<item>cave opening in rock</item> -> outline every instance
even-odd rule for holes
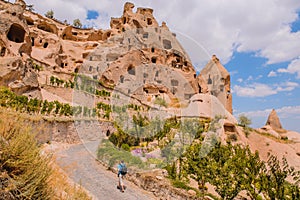
[[[129,74],[134,75],[135,75],[135,67],[131,65],[127,68],[129,69],[127,70]]]
[[[18,24],[14,24],[16,23],[12,24],[7,35],[7,38],[11,41],[18,43],[22,43],[24,42],[25,32],[24,28]]]
[[[123,83],[124,81],[124,76],[122,74],[120,77],[120,83]]]
[[[147,23],[148,25],[152,25],[152,19],[151,18],[147,18]]]
[[[171,41],[166,39],[163,40],[163,45],[165,49],[171,49],[172,47]]]
[[[156,57],[152,57],[151,60],[152,63],[156,63],[157,62],[157,58]]]
[[[26,20],[27,25],[34,25],[34,21],[30,18],[26,18],[25,20]]]
[[[35,40],[32,36],[31,41],[31,45],[34,46],[35,44]]]
[[[45,42],[43,46],[45,48],[49,47],[48,46],[48,42]]]
[[[37,27],[37,28],[47,32],[54,33],[56,32],[48,25],[46,24],[39,24]]]
[[[6,52],[6,48],[4,47],[2,47],[1,50],[0,56],[3,57],[4,57]]]

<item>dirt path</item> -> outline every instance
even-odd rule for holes
[[[80,184],[90,192],[94,197],[94,199],[99,200],[148,200],[155,199],[154,195],[139,188],[135,185],[125,180],[125,183],[127,187],[125,193],[121,193],[117,188],[117,175],[105,169],[100,163],[96,161],[95,156],[98,143],[97,141],[91,141],[84,144],[72,145],[65,149],[56,151],[55,152],[56,159],[58,164],[69,176],[73,180],[77,183]]]

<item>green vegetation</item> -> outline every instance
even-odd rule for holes
[[[52,9],[48,11],[45,13],[46,18],[47,17],[53,19],[54,15],[54,11]]]
[[[39,71],[43,70],[43,67],[36,63],[31,59],[29,59],[29,64],[31,65],[32,69],[37,70],[35,71]]]
[[[247,146],[246,148],[239,145],[231,145],[230,143],[226,145],[221,145],[218,142],[215,147],[204,157],[200,156],[202,145],[201,143],[194,143],[183,156],[182,160],[184,161],[182,171],[186,171],[183,175],[188,174],[198,182],[199,190],[203,191],[205,182],[208,182],[215,186],[216,192],[224,199],[233,199],[241,190],[246,190],[252,199],[258,199],[260,192],[268,196],[272,199],[291,199],[290,197],[299,195],[299,187],[297,185],[300,181],[300,172],[297,172],[289,166],[284,158],[282,162],[282,166],[275,156],[270,155],[267,163],[263,162],[260,158],[257,151],[254,155]],[[179,175],[171,173],[177,173],[177,171],[169,167],[168,170],[171,178],[178,179]],[[294,185],[287,182],[286,181],[287,176],[292,176],[297,184]]]
[[[154,104],[156,104],[167,108],[167,104],[165,100],[163,98],[159,97],[158,97],[156,98],[155,99]]]
[[[244,115],[240,115],[238,119],[239,125],[245,127],[249,127],[250,124],[251,126],[252,121],[251,123],[251,119],[250,119]]]
[[[246,137],[248,137],[250,133],[251,129],[249,126],[250,124],[251,126],[252,121],[251,123],[251,119],[250,119],[244,115],[240,115],[238,119],[239,125],[243,127],[244,129],[244,130]]]
[[[66,103],[61,103],[57,101],[49,102],[47,100],[43,101],[36,98],[30,99],[25,96],[19,96],[14,93],[10,90],[6,88],[0,88],[0,106],[12,109],[16,111],[23,112],[31,114],[37,114],[59,116],[64,116],[71,117],[69,116],[83,117],[94,117],[98,116],[99,118],[106,119],[110,119],[111,108],[110,105],[101,102],[96,105],[96,108],[90,108],[83,106],[77,106],[73,107]]]
[[[99,82],[95,80],[81,74],[75,74],[74,83],[75,81],[75,89],[80,91],[84,91],[91,94],[103,97],[110,97],[112,93],[104,89],[98,90],[97,87],[99,86],[103,87]]]
[[[74,82],[70,81],[72,80],[66,81],[65,81],[53,76],[51,76],[50,79],[50,83],[53,87],[54,85],[58,86],[61,86],[67,88],[74,88],[75,85]]]
[[[98,159],[103,161],[107,162],[106,165],[107,163],[109,167],[112,167],[119,162],[121,161],[119,160],[124,160],[128,166],[135,166],[140,168],[144,168],[145,164],[143,163],[139,157],[133,156],[130,152],[117,148],[108,140],[102,140],[102,142],[99,146],[98,152],[97,153]]]
[[[82,24],[80,20],[79,19],[75,19],[73,22],[73,26],[79,28],[83,27],[82,26]]]

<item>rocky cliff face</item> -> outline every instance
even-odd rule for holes
[[[137,12],[133,12],[134,4],[125,2],[123,14],[120,18],[111,18],[110,30],[80,29],[53,19],[47,18],[26,9],[26,4],[22,1],[17,1],[13,4],[8,2],[0,1],[0,48],[1,52],[0,57],[0,84],[7,86],[19,94],[51,100],[63,100],[72,103],[72,97],[73,91],[58,84],[53,84],[53,77],[63,82],[70,82],[75,81],[75,74],[83,74],[93,80],[98,81],[101,86],[111,91],[117,91],[133,99],[138,103],[152,107],[157,98],[163,99],[168,105],[169,110],[175,110],[183,104],[187,106],[191,103],[191,97],[196,94],[215,95],[227,111],[232,112],[230,88],[230,75],[214,55],[212,59],[196,78],[196,72],[188,55],[176,38],[176,34],[172,33],[164,21],[160,26],[153,16],[153,10],[149,8],[137,8]],[[207,112],[202,117],[213,117]],[[198,112],[196,116],[202,116]],[[59,90],[59,94],[54,92]]]

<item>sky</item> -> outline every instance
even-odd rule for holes
[[[300,0],[253,0],[249,1],[243,0],[175,0],[171,1],[151,0],[132,0],[136,7],[149,7],[154,9],[154,16],[160,25],[164,20],[172,32],[176,33],[178,39],[189,54],[195,68],[199,72],[209,60],[213,54],[217,55],[221,62],[231,74],[231,85],[233,97],[233,106],[234,114],[237,118],[241,114],[248,116],[252,121],[252,128],[263,127],[271,110],[275,109],[281,121],[283,128],[300,132],[300,92]],[[80,19],[84,26],[105,29],[109,28],[110,17],[121,17],[123,10],[123,6],[126,1],[116,0],[45,0],[41,1],[35,0],[25,0],[27,4],[33,4],[36,13],[44,14],[51,8],[54,12],[54,17],[62,21],[67,20],[70,24],[75,19]]]

